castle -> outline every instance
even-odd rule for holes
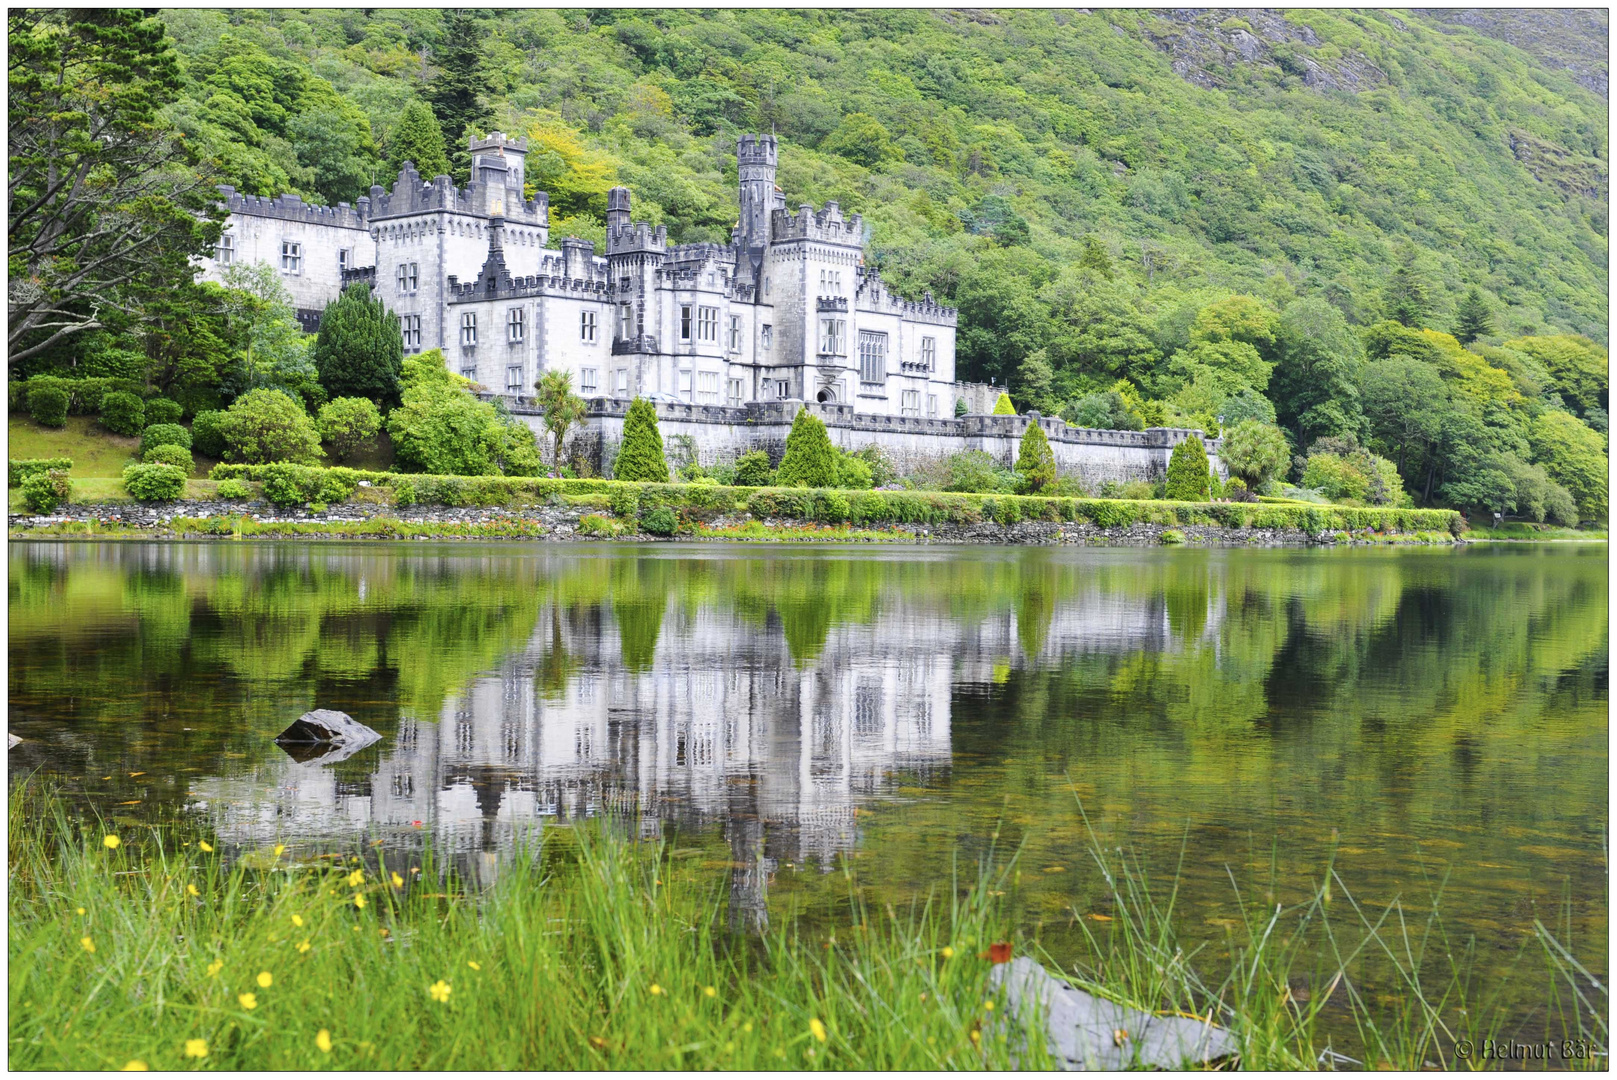
[[[632,221],[630,191],[619,186],[609,192],[604,256],[589,241],[567,238],[550,248],[548,195],[523,196],[527,140],[498,133],[471,141],[471,182],[461,190],[445,175],[426,180],[407,162],[390,192],[377,185],[354,206],[316,207],[288,195],[266,200],[223,189],[230,217],[218,248],[202,273],[215,279],[231,261],[264,261],[279,269],[307,328],[349,283],[366,282],[399,317],[406,354],[441,348],[451,368],[494,392],[526,398],[545,371],[568,371],[581,397],[737,406],[759,401],[798,400],[851,405],[857,414],[950,418],[964,390],[954,380],[955,311],[931,301],[913,302],[894,295],[865,261],[861,217],[844,217],[836,201],[791,212],[775,182],[778,148],[773,134],[738,138],[739,218],[728,243],[669,244],[665,227]]]

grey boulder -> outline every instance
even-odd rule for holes
[[[305,713],[274,739],[298,763],[326,765],[343,760],[379,740],[378,733],[339,711],[321,709]]]

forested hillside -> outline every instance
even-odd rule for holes
[[[1329,11],[667,11],[185,10],[159,15],[177,54],[177,87],[160,113],[218,180],[261,195],[290,190],[320,201],[353,200],[408,159],[464,168],[465,132],[498,128],[530,138],[530,179],[551,194],[554,234],[601,239],[607,188],[631,186],[638,217],[668,224],[673,240],[726,240],[735,218],[734,135],[772,129],[782,137],[780,181],[789,205],[833,199],[865,216],[873,259],[899,292],[931,291],[961,309],[960,377],[1008,383],[1018,403],[1089,425],[1277,423],[1287,435],[1280,475],[1298,480],[1315,445],[1380,492],[1374,457],[1390,460],[1415,499],[1543,513],[1572,490],[1585,517],[1605,517],[1604,493],[1577,495],[1605,459],[1608,153],[1604,69],[1519,12],[1508,32],[1424,13]],[[1546,423],[1579,449],[1552,452]],[[1409,402],[1412,387],[1439,396]]]

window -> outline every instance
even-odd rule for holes
[[[818,292],[822,294],[826,293],[828,286],[828,273],[826,269],[822,268],[819,272],[819,287]]]
[[[398,290],[401,294],[413,294],[417,291],[418,279],[418,264],[412,263],[408,264],[400,264],[397,269],[396,277]]]
[[[617,339],[626,340],[632,336],[633,310],[633,304],[623,303],[618,306],[618,322]]]
[[[347,270],[352,265],[352,249],[339,249],[339,271]]]
[[[845,320],[835,319],[821,319],[821,332],[819,353],[823,355],[846,355],[845,332]]]
[[[597,340],[597,314],[593,311],[583,311],[581,315],[581,341],[593,343]]]
[[[629,386],[629,374],[627,369],[622,368],[615,370],[615,392],[618,397],[628,396]]]
[[[887,345],[887,334],[862,331],[859,336],[860,379],[864,383],[881,383],[885,381],[885,361]]]
[[[742,405],[743,391],[743,381],[739,379],[728,379],[726,384],[727,388],[727,404],[732,407],[738,407]]]
[[[831,270],[821,269],[820,274],[820,294],[841,294],[842,290],[841,274],[839,270]]]
[[[475,366],[464,366],[459,370],[462,377],[471,381],[476,382],[477,370]]]
[[[476,314],[472,312],[466,312],[461,315],[461,335],[460,342],[462,346],[475,346],[477,341]]]
[[[938,414],[938,396],[930,393],[927,397],[927,411],[926,415],[931,418],[937,418]]]
[[[765,275],[764,282],[764,295],[767,297],[770,293],[770,278]]]
[[[677,372],[677,393],[679,397],[690,400],[692,395],[692,372],[687,370]]]
[[[935,369],[936,353],[936,343],[934,337],[923,337],[921,341],[920,360],[924,369],[930,371]]]
[[[216,261],[221,265],[229,265],[233,263],[235,247],[233,234],[226,232],[221,235],[216,251]]]
[[[523,366],[519,364],[507,365],[506,389],[509,394],[516,395],[521,395],[524,389]]]
[[[706,404],[719,404],[719,374],[715,372],[699,372],[697,377],[698,387],[697,400]]]
[[[693,321],[693,307],[689,305],[681,305],[680,341],[687,342],[692,341]]]
[[[729,319],[728,348],[730,352],[739,352],[741,348],[741,316],[732,314]]]
[[[507,322],[508,334],[508,343],[516,344],[524,341],[524,310],[520,308],[510,308],[508,312]]]
[[[580,394],[594,394],[598,392],[598,369],[594,367],[581,367],[580,372]]]
[[[761,329],[761,344],[764,351],[770,351],[772,347],[772,325],[764,324]]]
[[[422,345],[421,315],[406,315],[401,317],[401,334],[403,347],[408,350],[412,349],[419,350]]]
[[[301,274],[302,255],[300,242],[283,241],[281,247],[281,268],[283,272],[294,275]]]
[[[704,307],[697,308],[697,338],[702,341],[712,342],[717,340],[719,313],[717,307]]]
[[[790,397],[790,384],[789,380],[773,380],[773,384],[775,388],[775,397],[782,399],[786,399]]]
[[[920,413],[920,391],[906,390],[901,392],[901,415],[908,417],[918,417]]]

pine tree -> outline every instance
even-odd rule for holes
[[[382,299],[373,297],[366,285],[352,285],[323,311],[312,355],[320,382],[330,397],[361,397],[371,399],[385,412],[399,404],[402,367],[402,340],[398,316],[388,311]]]
[[[431,82],[425,94],[439,123],[457,182],[466,183],[470,173],[469,136],[481,134],[493,116],[485,98],[491,89],[483,68],[487,31],[482,13],[464,9],[450,9],[445,12],[439,47],[434,58],[440,70]]]
[[[993,411],[993,415],[1017,415],[1008,394],[1000,393]]]
[[[1057,478],[1057,467],[1052,448],[1039,422],[1035,419],[1029,423],[1020,443],[1020,450],[1015,470],[1032,493],[1042,492],[1053,485]]]
[[[1392,274],[1385,289],[1386,310],[1388,317],[1408,327],[1418,328],[1424,325],[1429,313],[1429,296],[1426,281],[1415,265],[1412,252]]]
[[[783,486],[827,487],[835,485],[838,474],[838,455],[831,443],[823,421],[801,408],[795,419],[787,440],[785,453],[778,470],[777,483]]]
[[[1210,473],[1208,459],[1204,445],[1198,437],[1192,435],[1174,449],[1168,466],[1166,480],[1166,498],[1171,500],[1194,501],[1207,501],[1210,497]]]
[[[619,480],[668,483],[669,472],[654,406],[650,401],[637,397],[631,404],[625,419],[621,446],[613,468],[614,478]]]
[[[1468,345],[1493,331],[1492,315],[1484,298],[1478,288],[1472,287],[1457,307],[1454,336],[1463,345]]]
[[[1111,280],[1114,276],[1114,268],[1109,254],[1104,246],[1094,236],[1085,237],[1083,249],[1077,262],[1080,267],[1093,270],[1106,279]]]
[[[450,173],[450,166],[445,150],[444,134],[429,105],[419,100],[411,102],[401,115],[389,138],[389,162],[392,172],[396,175],[406,161],[412,163],[419,175],[428,179]]]

